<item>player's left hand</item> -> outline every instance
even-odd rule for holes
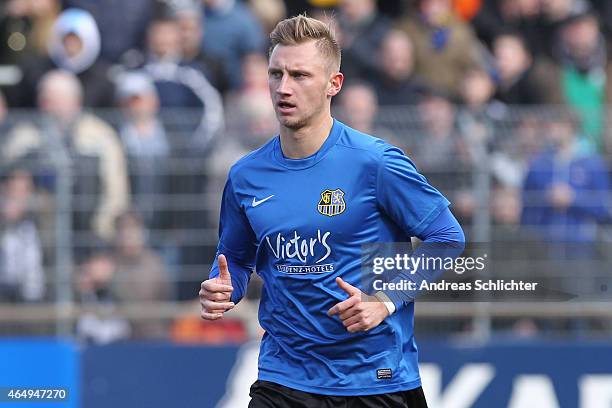
[[[340,277],[336,277],[336,282],[340,288],[344,290],[349,296],[349,298],[335,305],[328,312],[329,317],[338,314],[343,324],[347,329],[351,333],[362,331],[367,331],[378,326],[389,314],[387,307],[377,297],[367,295],[357,288],[344,281]]]

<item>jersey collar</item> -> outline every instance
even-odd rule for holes
[[[277,135],[274,140],[274,157],[277,162],[286,168],[295,169],[305,169],[313,166],[325,157],[328,151],[335,145],[339,138],[343,126],[343,124],[334,118],[332,127],[328,136],[319,150],[314,154],[304,158],[294,159],[285,157],[282,151],[280,140],[280,135]]]

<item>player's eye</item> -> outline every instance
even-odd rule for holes
[[[278,71],[271,71],[273,72],[269,72],[269,77],[274,79],[278,79],[282,77],[282,73]]]

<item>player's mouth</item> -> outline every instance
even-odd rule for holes
[[[280,114],[284,114],[284,115],[293,113],[296,109],[296,105],[285,101],[281,101],[277,103],[277,109]]]

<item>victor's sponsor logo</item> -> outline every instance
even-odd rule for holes
[[[265,240],[272,253],[277,259],[282,260],[296,259],[305,264],[308,262],[318,264],[327,259],[331,254],[332,250],[328,242],[331,233],[318,230],[316,237],[303,237],[296,231],[293,232],[292,236],[286,237],[279,233],[272,239],[266,236]]]

